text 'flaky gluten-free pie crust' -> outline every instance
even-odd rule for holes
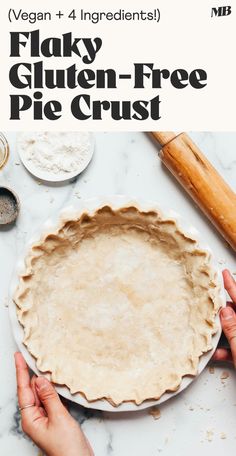
[[[200,356],[211,349],[212,335],[216,332],[215,317],[220,306],[219,287],[216,274],[211,266],[209,253],[201,250],[196,242],[181,231],[174,220],[166,220],[154,210],[145,212],[133,206],[113,210],[107,205],[91,213],[83,213],[79,218],[64,220],[56,231],[49,233],[33,246],[26,259],[26,269],[20,280],[14,299],[17,306],[18,318],[24,329],[24,343],[35,358],[38,369],[42,372],[50,372],[52,382],[67,386],[72,393],[81,392],[89,402],[104,398],[114,405],[130,400],[138,404],[149,399],[158,399],[167,391],[177,391],[184,375],[196,375]]]

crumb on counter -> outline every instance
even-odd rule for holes
[[[9,301],[8,297],[5,297],[3,301],[4,307],[8,308],[9,306]]]
[[[213,430],[207,430],[206,433],[206,439],[208,442],[212,442],[214,434]]]
[[[157,420],[160,419],[161,415],[160,409],[157,407],[153,407],[149,410],[149,414],[155,419],[153,420]]]
[[[226,433],[222,432],[220,434],[220,439],[226,439],[227,437]]]
[[[226,264],[226,260],[222,258],[218,260],[218,263],[222,265],[225,264]]]
[[[220,377],[222,385],[223,384],[224,384],[226,379],[229,378],[229,374],[230,376],[229,372],[225,371],[223,371]]]

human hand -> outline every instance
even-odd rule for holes
[[[229,344],[230,344],[231,352],[229,350],[222,348],[217,349],[213,357],[213,360],[218,361],[228,361],[233,363],[236,368],[236,283],[234,279],[228,270],[224,270],[223,272],[224,286],[232,300],[232,302],[228,302],[225,308],[221,309],[220,316],[223,331],[228,340]]]
[[[27,365],[21,353],[15,353],[15,359],[17,383],[17,390],[19,406],[21,409],[22,429],[35,443],[42,450],[49,456],[93,456],[94,454],[88,441],[77,423],[72,417],[62,403],[57,393],[51,383],[43,377],[38,377],[34,376],[31,380],[29,374]]]

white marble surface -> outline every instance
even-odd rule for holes
[[[39,225],[54,211],[58,211],[62,207],[81,198],[118,193],[160,201],[179,212],[201,231],[213,249],[221,267],[229,267],[232,271],[236,271],[235,256],[216,232],[161,164],[157,156],[157,149],[148,136],[142,133],[96,133],[96,151],[92,162],[87,170],[76,180],[66,185],[51,186],[40,183],[30,176],[20,163],[15,150],[15,134],[6,133],[11,149],[10,160],[4,170],[0,172],[0,183],[14,188],[21,200],[21,212],[15,227],[0,231],[0,387],[0,456],[38,456],[38,450],[22,433],[17,409],[15,377],[13,355],[16,347],[11,332],[7,309],[9,283],[16,259],[25,242]],[[229,456],[234,455],[236,450],[236,374],[227,366],[216,367],[214,373],[210,374],[208,369],[184,392],[161,406],[161,418],[155,421],[148,411],[133,413],[121,414],[94,412],[71,404],[70,409],[74,416],[78,419],[91,442],[97,456],[156,456],[160,454],[167,456],[207,455],[212,454],[219,456],[223,453]],[[236,133],[204,133],[190,134],[229,183],[236,191]],[[223,382],[220,377],[225,369],[230,376]]]

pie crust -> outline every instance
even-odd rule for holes
[[[79,216],[62,221],[60,226],[53,232],[45,234],[40,241],[33,245],[25,261],[25,270],[21,277],[14,297],[18,318],[24,330],[24,343],[36,360],[37,368],[44,373],[49,372],[54,383],[67,386],[72,393],[81,393],[89,402],[104,398],[116,406],[128,400],[140,405],[144,400],[159,399],[166,391],[177,391],[184,375],[196,376],[201,355],[211,349],[212,335],[216,332],[215,317],[221,305],[220,290],[216,272],[212,269],[210,254],[200,249],[196,240],[183,233],[174,219],[166,219],[155,210],[140,211],[135,205],[114,209],[105,205],[96,210],[85,212]]]

